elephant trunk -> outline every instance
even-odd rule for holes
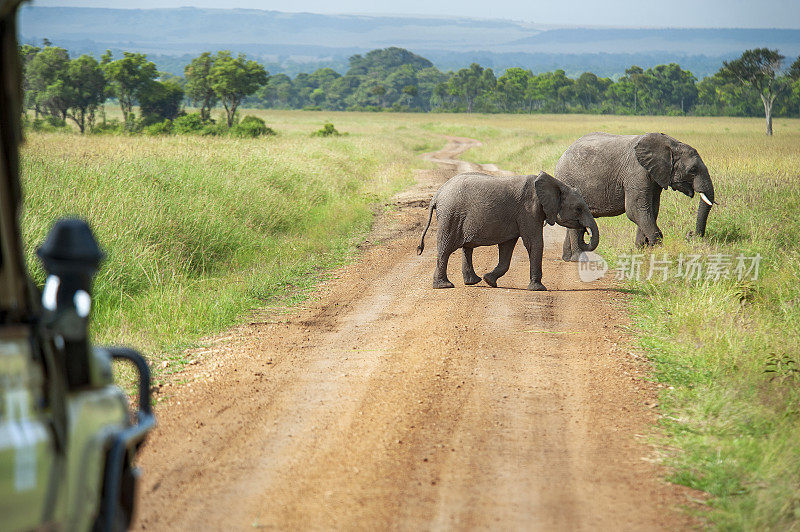
[[[695,234],[701,237],[703,237],[705,234],[706,225],[708,216],[711,210],[711,205],[706,204],[705,202],[701,201],[699,205],[698,210],[696,224]]]
[[[700,201],[697,214],[695,234],[702,237],[705,233],[708,216],[714,203],[714,189],[710,177],[704,176],[699,176],[694,179],[694,191],[700,195]]]
[[[582,222],[584,229],[579,234],[577,241],[577,245],[581,251],[594,251],[597,247],[599,243],[599,231],[595,219],[589,214]],[[590,232],[590,243],[587,245],[584,240],[584,236],[586,232]]]

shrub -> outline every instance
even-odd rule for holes
[[[230,128],[230,135],[238,137],[254,138],[265,135],[275,135],[275,131],[268,127],[262,119],[251,115],[247,115],[239,123]]]
[[[199,133],[205,126],[214,123],[212,122],[204,121],[199,113],[191,113],[176,118],[173,122],[173,132],[177,134],[184,134]]]
[[[335,128],[332,123],[325,123],[323,128],[313,133],[312,132],[312,136],[323,137],[336,136],[340,136],[340,133]]]
[[[48,117],[33,120],[30,124],[32,131],[43,132],[68,131],[70,129],[64,121],[56,117],[50,116],[46,116]]]
[[[228,130],[227,125],[223,122],[213,123],[215,122],[207,122],[202,128],[199,132],[200,135],[205,136],[219,136],[227,134]]]
[[[119,120],[115,119],[111,119],[106,122],[97,124],[90,130],[90,134],[121,134],[124,130],[124,126]]]
[[[167,135],[172,134],[173,130],[173,123],[169,118],[164,120],[144,127],[142,131],[147,135],[153,136],[162,135]]]

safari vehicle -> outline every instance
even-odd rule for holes
[[[30,279],[25,266],[18,218],[21,196],[18,169],[21,111],[20,71],[16,33],[16,12],[21,0],[0,0],[0,531],[43,529],[48,530],[120,530],[128,527],[133,510],[137,471],[133,464],[134,455],[155,422],[150,403],[149,369],[143,357],[130,349],[92,347],[87,335],[87,324],[91,303],[91,282],[103,256],[87,224],[79,220],[59,220],[37,253],[48,276],[41,295]],[[129,360],[138,371],[139,405],[135,416],[129,411],[127,395],[113,383],[112,359]]]

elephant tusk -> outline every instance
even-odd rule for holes
[[[706,196],[705,194],[701,192],[700,195],[701,198],[707,205],[712,206],[713,204]]]
[[[586,227],[584,229],[591,239],[592,236],[592,233],[590,228]]]

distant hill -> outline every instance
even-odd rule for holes
[[[202,52],[223,49],[246,53],[264,62],[272,73],[286,72],[290,75],[324,66],[343,72],[351,55],[382,47],[395,46],[406,48],[427,58],[442,70],[462,68],[474,61],[500,72],[511,66],[519,66],[539,72],[562,68],[572,76],[588,70],[607,77],[619,74],[632,64],[648,67],[661,63],[677,62],[700,77],[716,72],[723,59],[734,57],[747,48],[760,47],[778,48],[788,57],[800,55],[800,30],[746,29],[620,29],[550,28],[516,21],[457,18],[326,15],[256,10],[179,8],[175,9],[111,9],[25,6],[22,10],[20,27],[23,42],[40,42],[44,38],[75,53],[101,54],[105,49],[145,52],[153,58],[162,70],[181,75],[186,60]]]

